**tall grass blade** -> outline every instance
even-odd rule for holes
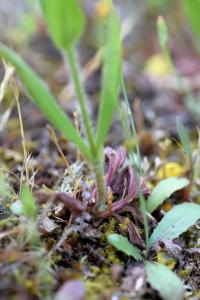
[[[123,95],[126,105],[128,118],[131,128],[132,132],[135,142],[136,147],[137,163],[138,170],[141,175],[141,156],[140,152],[139,139],[136,129],[135,123],[132,115],[130,106],[126,90],[126,88],[123,76],[121,76],[121,86]]]
[[[168,32],[166,24],[162,16],[159,16],[157,21],[158,35],[160,46],[161,44],[162,49],[164,49],[168,48],[169,40],[168,36]]]
[[[118,92],[120,80],[121,56],[120,26],[119,19],[115,12],[112,12],[109,18],[108,23],[108,32],[107,39],[103,55],[103,65],[102,84],[102,88],[100,100],[100,105],[97,124],[96,141],[97,147],[100,147],[104,142],[112,120],[112,116],[115,109],[118,103]]]
[[[59,106],[54,98],[45,84],[27,64],[16,54],[10,49],[4,45],[0,43],[0,55],[7,61],[14,66],[18,74],[22,80],[28,91],[33,101],[38,107],[43,114],[44,114],[51,124],[63,134],[67,139],[71,141],[78,146],[80,152],[88,159],[92,158],[88,147],[78,133],[68,117],[62,110]]]
[[[176,123],[178,134],[182,144],[184,152],[185,152],[189,159],[190,163],[191,171],[193,177],[194,172],[193,168],[193,164],[192,149],[191,147],[189,138],[185,128],[181,120],[181,119],[178,118]]]

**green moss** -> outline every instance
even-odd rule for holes
[[[117,222],[115,218],[111,218],[110,220],[109,218],[109,221],[104,223],[102,229],[102,230],[105,234],[104,235],[104,239],[107,240],[107,236],[115,232],[117,228]]]
[[[113,283],[111,277],[112,279],[111,268],[109,267],[104,267],[100,269],[99,268],[95,269],[96,276],[94,278],[90,278],[85,280],[86,288],[86,299],[89,300],[97,300],[101,299],[103,293],[104,295],[104,292],[113,289]]]

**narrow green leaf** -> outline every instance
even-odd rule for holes
[[[159,241],[163,240],[164,239],[169,239],[171,240],[178,237],[181,233],[185,232],[188,228],[195,224],[200,218],[200,205],[192,203],[185,203],[183,204],[177,205],[167,213],[166,214],[161,221],[160,221],[150,237],[150,242],[149,246],[151,247]]]
[[[114,11],[109,18],[108,23],[108,30],[107,41],[104,49],[103,56],[103,64],[102,85],[102,89],[100,99],[100,106],[99,110],[97,126],[96,141],[97,147],[101,147],[104,142],[112,120],[112,116],[118,102],[118,93],[120,81],[121,54],[120,28],[120,24],[119,19]]]
[[[185,178],[170,177],[159,182],[157,186],[155,187],[151,193],[152,194],[148,197],[146,206],[149,213],[151,213],[168,198],[176,191],[181,189],[185,187],[189,184],[189,180]]]
[[[40,0],[40,4],[42,9],[43,14],[45,18],[49,33],[53,41],[58,48],[66,49],[72,46],[79,39],[82,34],[84,30],[85,22],[85,18],[83,12],[81,8],[78,0]]]
[[[112,234],[108,236],[108,242],[118,250],[123,252],[128,255],[133,257],[135,260],[139,260],[142,261],[143,259],[140,249],[130,243],[127,238],[119,234]]]
[[[11,224],[12,221],[18,220],[18,218],[15,218],[17,217],[11,215],[11,216],[8,217],[4,219],[0,220],[0,226],[5,226],[3,225]]]
[[[79,147],[79,149],[85,157],[89,159],[91,156],[88,146],[84,142],[69,119],[62,110],[57,103],[45,84],[27,64],[15,53],[10,49],[4,45],[0,43],[0,55],[7,61],[14,66],[18,74],[22,80],[30,95],[33,101],[38,107],[52,125],[62,133],[67,139],[71,141]]]
[[[181,120],[179,119],[177,119],[177,125],[176,123],[178,133],[182,144],[185,152],[188,156],[191,162],[192,162],[192,147],[191,149],[189,138],[185,128]]]
[[[33,245],[31,246],[35,246],[38,245],[39,241],[39,234],[36,221],[37,215],[38,210],[34,199],[32,195],[31,191],[28,186],[29,185],[24,184],[21,189],[20,198],[21,198],[22,208],[22,212],[21,212],[27,219],[26,232],[27,230],[26,236],[27,234],[27,241]],[[20,209],[20,205],[18,203],[19,207]]]
[[[20,196],[22,204],[22,210],[25,216],[32,219],[35,219],[37,215],[37,208],[31,192],[28,186],[27,185],[23,185],[22,187]]]
[[[188,20],[190,23],[192,29],[199,39],[200,39],[200,24],[199,20],[200,16],[200,0],[183,0],[182,3],[185,11],[186,17],[187,15]]]
[[[182,282],[178,276],[174,273],[167,267],[164,265],[147,261],[145,264],[147,275],[147,280],[154,289],[158,291],[161,296],[164,300],[181,300],[183,299],[184,287]]]
[[[158,35],[160,45],[163,49],[168,48],[168,32],[166,24],[164,18],[161,16],[159,16],[157,21],[157,25]]]
[[[140,176],[141,174],[141,155],[140,151],[139,138],[136,129],[134,118],[133,114],[132,114],[130,105],[128,97],[124,80],[123,76],[121,76],[121,87],[125,102],[126,106],[127,116],[128,117],[125,122],[127,123],[128,131],[126,132],[129,132],[130,130],[129,137],[131,141],[131,139],[132,135],[135,142],[136,148],[136,153],[137,159],[135,162],[133,151],[129,151],[131,152],[133,164],[136,169],[138,169]],[[122,125],[124,125],[123,123]],[[131,127],[131,131],[130,129]]]

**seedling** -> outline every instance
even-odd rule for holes
[[[51,295],[54,284],[54,280],[52,274],[51,268],[51,264],[50,258],[46,256],[46,252],[40,239],[40,235],[37,221],[38,213],[38,208],[35,202],[35,200],[30,189],[27,184],[21,185],[21,191],[20,195],[19,200],[16,201],[11,205],[10,210],[16,215],[22,218],[21,226],[23,226],[25,230],[25,236],[27,243],[31,249],[33,257],[34,266],[34,270],[37,275],[36,276],[40,284],[38,287],[38,293],[43,293],[45,299],[49,299],[50,295]]]
[[[154,212],[161,204],[175,192],[188,186],[189,184],[189,180],[185,178],[172,177],[163,180],[155,187],[146,202],[139,186],[139,190],[140,209],[142,214],[144,223],[145,241],[146,249],[142,252],[137,246],[132,243],[125,237],[119,234],[112,234],[108,236],[108,242],[119,250],[139,261],[143,262],[145,266],[147,277],[147,281],[159,292],[163,299],[170,300],[182,299],[183,297],[184,286],[180,279],[166,266],[158,263],[152,262],[148,260],[150,251],[154,249],[162,240],[172,240],[177,237],[195,223],[200,217],[200,207],[196,204],[184,204],[175,206],[171,211],[167,213],[154,230],[149,238],[149,233],[148,220],[147,216]],[[177,126],[178,131],[184,150],[190,159],[191,167],[192,169],[192,152],[186,132],[182,124],[179,122]],[[139,170],[141,171],[141,159],[137,134],[132,114],[128,113],[129,119],[129,124],[124,123],[125,130],[131,123],[132,134],[137,144],[137,155],[140,166]],[[160,41],[164,50],[168,42],[168,37],[166,28],[160,27]],[[122,80],[122,89],[126,105],[130,113],[130,108],[124,81]],[[136,174],[135,181],[138,185],[138,178]],[[140,238],[135,241],[139,241],[140,247],[142,244]],[[190,217],[185,221],[188,213]],[[130,138],[131,133],[129,129],[128,133]],[[169,55],[166,51],[167,57]]]
[[[153,249],[162,241],[172,240],[176,238],[197,222],[200,218],[200,207],[198,204],[190,203],[184,203],[173,207],[170,211],[166,213],[162,220],[158,224],[150,236],[148,240],[146,238],[146,246],[145,257],[139,248],[129,242],[127,238],[117,234],[112,234],[108,236],[108,242],[119,250],[130,256],[132,256],[135,260],[144,262],[147,274],[147,280],[161,295],[165,300],[174,299],[182,299],[183,295],[184,287],[180,279],[168,268],[164,265],[148,261],[148,251]],[[147,209],[146,213],[152,213],[168,197],[177,190],[186,187],[190,182],[186,179],[170,178],[160,182],[155,188],[147,200]]]
[[[140,187],[139,190],[140,208],[143,216],[146,248],[143,252],[137,246],[132,243],[125,237],[119,234],[112,234],[108,236],[108,242],[118,250],[121,251],[139,261],[143,262],[146,270],[147,280],[155,290],[157,290],[165,300],[174,300],[183,298],[184,286],[182,282],[177,275],[164,265],[149,261],[149,256],[150,250],[152,250],[162,241],[169,241],[174,239],[177,237],[200,219],[200,206],[196,204],[191,204],[187,203],[175,206],[172,210],[168,212],[158,224],[149,238],[149,230],[148,226],[147,215],[152,213],[168,198],[175,192],[188,186],[189,184],[189,180],[185,178],[170,177],[172,178],[165,179],[159,182],[157,186],[153,189],[146,202]],[[182,123],[179,121],[177,125],[178,132],[185,152],[189,158],[192,166],[192,151],[190,146],[188,137]],[[126,100],[128,104],[128,100],[124,83],[123,84],[123,90]],[[167,36],[163,35],[163,44],[166,43]],[[138,134],[133,130],[134,137]],[[138,179],[136,175],[135,179],[138,184]],[[134,126],[134,119],[131,120]]]
[[[144,262],[147,273],[147,279],[152,286],[159,291],[163,298],[172,300],[182,299],[183,293],[183,285],[178,277],[165,266],[148,261],[150,252],[163,240],[173,240],[195,223],[200,217],[200,205],[189,203],[177,205],[164,216],[149,237],[148,217],[174,192],[187,186],[189,182],[185,179],[171,178],[161,182],[156,187],[146,201],[142,195],[149,192],[147,186],[139,176],[135,176],[133,168],[129,166],[124,166],[126,153],[122,147],[117,152],[107,147],[105,155],[108,159],[108,170],[104,180],[104,154],[103,148],[110,125],[113,113],[118,103],[118,90],[120,82],[121,62],[120,23],[114,7],[106,17],[107,34],[103,50],[103,61],[102,84],[98,117],[95,132],[93,129],[87,107],[87,97],[80,77],[78,57],[76,51],[76,46],[84,31],[85,17],[78,0],[39,0],[49,33],[55,45],[67,59],[74,88],[80,109],[85,132],[85,139],[79,134],[69,118],[60,107],[42,80],[17,54],[4,45],[0,43],[0,53],[4,59],[13,65],[27,89],[33,101],[57,130],[77,146],[79,150],[94,171],[96,183],[93,193],[95,197],[95,207],[98,213],[98,217],[103,219],[108,218],[114,214],[116,218],[121,218],[120,212],[133,211],[132,202],[134,198],[139,197],[141,211],[143,216],[145,233],[145,249],[143,253],[139,247],[130,243],[128,239],[118,234],[108,235],[108,241],[119,250],[131,256],[136,260]],[[37,208],[29,188],[25,184],[21,189],[20,201],[16,203],[11,208],[16,214],[23,215],[33,223],[29,224],[36,224]],[[67,204],[73,218],[89,209],[72,196],[61,192],[56,194],[57,198]],[[170,64],[174,67],[168,48],[168,36],[164,21],[160,17],[158,24],[161,46]],[[127,179],[127,185],[122,199],[112,202],[112,196],[107,206],[107,194],[110,187],[117,192],[118,187],[116,183],[120,181],[122,177]],[[130,120],[133,133],[136,143],[139,173],[141,171],[141,160],[138,139],[134,123]],[[135,230],[138,244],[143,243],[133,224],[129,228],[130,232]],[[128,109],[130,110],[123,80],[121,79],[122,88]],[[192,95],[184,85],[183,91],[188,98]],[[38,236],[34,237],[31,234],[31,240],[37,242]],[[184,131],[180,130],[183,141],[185,140]],[[191,155],[187,147],[187,143],[184,141],[185,149]],[[178,78],[182,81],[175,68],[173,68]],[[114,185],[112,181],[114,175],[116,180]],[[170,285],[172,292],[168,291]]]
[[[54,97],[41,79],[18,55],[4,45],[0,43],[0,55],[7,61],[14,66],[18,74],[26,87],[29,94],[34,102],[52,124],[56,128],[70,141],[74,143],[94,171],[96,181],[97,193],[96,206],[98,210],[103,202],[105,206],[106,198],[103,163],[103,147],[111,122],[113,113],[117,105],[118,97],[118,89],[120,81],[120,68],[121,54],[120,31],[120,21],[113,7],[107,19],[107,34],[103,52],[102,88],[100,98],[99,112],[97,122],[96,131],[94,132],[90,121],[90,117],[88,112],[86,95],[80,78],[79,65],[76,50],[76,45],[82,34],[84,32],[85,18],[84,14],[78,1],[74,0],[64,1],[66,0],[39,0],[48,29],[50,35],[55,45],[63,54],[67,59],[71,73],[71,77],[79,104],[87,142],[79,134],[69,118],[59,106]],[[109,81],[112,77],[112,83]]]
[[[112,234],[108,236],[108,242],[119,250],[139,261],[143,262],[146,270],[147,280],[160,294],[165,300],[174,300],[183,298],[184,286],[180,279],[166,266],[158,263],[152,262],[148,260],[150,251],[156,247],[162,240],[172,240],[177,237],[195,223],[200,217],[200,206],[196,204],[183,204],[175,206],[172,210],[168,212],[154,230],[149,238],[149,232],[147,215],[152,213],[168,198],[176,191],[184,188],[189,185],[189,179],[173,177],[160,181],[159,183],[153,190],[147,200],[145,200],[140,187],[139,190],[140,208],[143,216],[146,248],[143,252],[135,245],[129,242],[127,238],[119,234]],[[177,126],[179,135],[186,153],[190,159],[191,165],[192,168],[192,153],[187,135],[180,121]],[[132,131],[134,138],[137,138],[137,133],[135,130],[135,124],[132,116],[130,116],[130,122],[132,126]],[[127,106],[129,107],[129,104],[124,82],[122,82],[123,91]],[[164,35],[162,35],[162,44],[165,45],[168,39],[164,29]],[[135,180],[138,184],[138,179],[136,175]],[[138,154],[139,152],[139,144],[138,146]],[[142,244],[140,241],[140,247]],[[141,164],[141,159],[139,161]]]
[[[20,198],[20,199],[14,202],[11,206],[11,211],[16,215],[23,216],[26,218],[27,222],[26,228],[27,232],[26,236],[30,244],[34,246],[38,246],[39,238],[39,234],[37,226],[36,217],[37,219],[37,207],[35,203],[35,201],[29,188],[28,185],[22,185],[21,189]]]

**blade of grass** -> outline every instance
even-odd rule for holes
[[[54,98],[45,84],[27,64],[16,54],[10,49],[4,45],[0,43],[0,55],[7,61],[14,66],[17,72],[22,80],[28,91],[33,101],[43,113],[52,125],[62,133],[67,139],[71,141],[78,146],[81,152],[85,157],[86,159],[91,160],[91,155],[90,150],[76,130],[69,118],[62,110],[59,106]]]
[[[92,128],[87,107],[87,101],[82,82],[80,79],[79,72],[78,60],[75,54],[75,49],[76,48],[72,47],[71,48],[66,50],[68,61],[70,67],[71,75],[75,89],[76,95],[77,95],[77,99],[79,102],[82,117],[86,135],[87,137],[91,152],[94,157],[97,155],[96,147],[92,130]]]
[[[100,105],[97,124],[96,141],[97,148],[101,147],[104,142],[111,123],[114,110],[117,106],[118,102],[118,93],[120,81],[121,54],[120,28],[120,23],[117,14],[113,11],[110,16],[108,22],[108,32],[107,41],[104,49],[103,56],[103,66],[102,83],[102,87],[100,99]]]
[[[176,123],[178,134],[182,144],[184,151],[188,157],[189,159],[191,171],[191,179],[193,179],[194,175],[194,168],[193,163],[192,150],[189,139],[188,135],[184,126],[181,120],[181,119],[178,118]]]
[[[139,174],[143,173],[142,172],[141,167],[141,158],[139,142],[138,134],[137,133],[135,124],[131,110],[127,94],[124,79],[122,74],[121,76],[121,86],[123,95],[126,105],[128,118],[131,128],[133,136],[134,140],[135,138],[136,148],[136,152],[138,164],[139,165],[135,167],[138,167]],[[149,230],[148,225],[147,212],[145,200],[141,190],[140,184],[140,180],[138,174],[135,174],[135,179],[137,183],[139,194],[140,209],[143,217],[144,226],[145,236],[146,248],[148,252],[149,238]]]
[[[129,141],[131,144],[132,138],[132,133],[130,128],[130,124],[128,116],[127,106],[125,102],[126,101],[121,101],[120,105],[119,106],[118,111],[120,119],[122,125],[123,133],[123,139],[129,143]],[[129,145],[128,143],[128,147],[126,147],[128,151],[128,157],[130,161],[131,164],[134,165],[134,152],[129,150]]]
[[[139,138],[137,133],[135,124],[131,110],[127,94],[126,89],[126,88],[123,76],[121,74],[121,86],[124,99],[127,107],[127,111],[128,117],[132,132],[134,140],[135,140],[136,147],[136,151],[138,164],[138,170],[141,175],[141,158],[139,142]]]
[[[18,219],[18,218],[14,216],[10,216],[4,219],[0,220],[0,226],[3,226],[8,224],[12,222],[13,221],[17,221]]]
[[[140,209],[143,217],[144,228],[145,236],[146,251],[148,251],[149,247],[149,229],[147,215],[146,202],[142,193],[140,189],[139,194]]]

